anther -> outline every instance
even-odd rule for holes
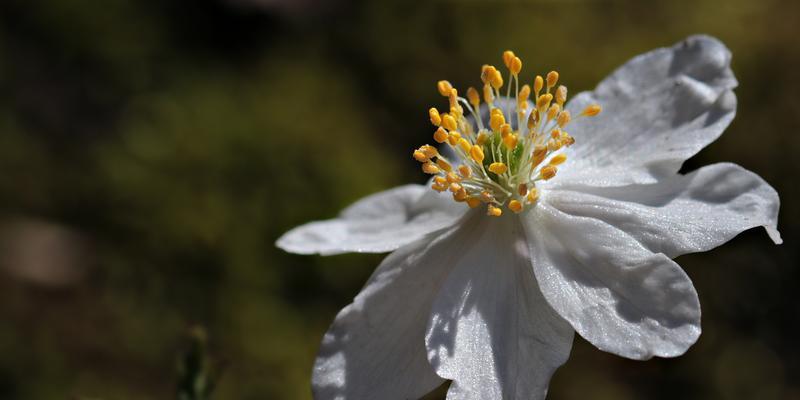
[[[482,145],[488,140],[489,136],[486,132],[482,131],[478,134],[476,141],[477,146],[478,145]]]
[[[440,94],[444,97],[449,97],[450,94],[453,87],[452,86],[449,81],[445,80],[441,80],[437,82],[437,88]]]
[[[549,164],[552,165],[556,166],[561,164],[565,162],[567,158],[566,154],[562,153],[561,153],[554,156],[550,159]]]
[[[547,88],[548,90],[554,86],[555,86],[558,80],[559,76],[558,72],[556,71],[552,71],[547,74],[546,80],[547,82]]]
[[[443,170],[449,173],[452,169],[452,167],[448,162],[441,158],[436,159],[436,165]],[[427,165],[429,164],[424,164]]]
[[[466,153],[470,151],[472,145],[465,139],[464,138],[460,138],[458,141],[458,146]]]
[[[477,90],[473,87],[469,87],[467,91],[467,96],[468,100],[473,107],[474,107],[476,112],[478,111],[478,108],[480,104],[480,97]]]
[[[447,172],[445,176],[446,177],[445,179],[447,183],[457,183],[461,182],[461,178],[453,172]]]
[[[463,178],[469,178],[471,175],[471,170],[469,166],[461,164],[458,168],[458,170],[460,174]]]
[[[537,102],[537,108],[542,114],[548,108],[553,97],[552,94],[547,93],[538,97]],[[445,120],[446,118],[448,116],[445,116]]]
[[[501,126],[505,123],[505,118],[502,113],[502,111],[498,112],[493,112],[500,109],[495,108],[490,116],[490,128],[494,131],[500,131]]]
[[[511,125],[507,123],[505,123],[500,126],[500,130],[501,136],[502,138],[506,138],[512,131]]]
[[[558,125],[562,128],[568,124],[570,122],[571,116],[568,110],[565,110],[559,114],[557,121]]]
[[[492,77],[490,82],[491,86],[495,89],[498,89],[503,86],[503,79],[501,73],[495,69]]]
[[[492,104],[494,100],[494,94],[491,87],[489,83],[485,83],[483,87],[483,95],[484,101],[488,104]]]
[[[453,197],[456,202],[463,202],[467,200],[468,196],[468,195],[465,189],[462,188],[456,192],[453,193]]]
[[[552,165],[547,165],[541,168],[540,172],[539,177],[544,180],[548,180],[552,178],[556,175],[557,171],[556,167]]]
[[[544,80],[541,76],[537,75],[534,80],[534,93],[537,98],[538,98],[539,94],[542,89],[544,84]]]
[[[434,183],[438,184],[439,185],[448,185],[449,183],[445,177],[439,176],[437,176],[433,178]]]
[[[548,150],[552,151],[556,151],[562,147],[562,144],[560,140],[556,139],[552,139],[548,140],[547,145]]]
[[[527,194],[528,190],[527,185],[524,183],[523,183],[518,186],[518,192],[520,196],[524,196]]]
[[[558,114],[560,110],[560,108],[559,104],[552,104],[549,109],[548,112],[547,116],[549,120],[555,119]]]
[[[491,204],[490,203],[487,207],[487,215],[491,216],[498,217],[502,215],[502,210],[499,208]]]
[[[510,50],[507,50],[503,52],[502,57],[504,63],[506,67],[510,69],[511,67],[511,63],[513,59],[515,56],[514,52]]]
[[[456,146],[461,138],[461,136],[459,132],[455,131],[451,131],[449,134],[448,139],[448,143],[452,146]]]
[[[522,66],[522,62],[520,58],[518,57],[513,57],[510,63],[509,69],[513,75],[518,75],[521,70]]]
[[[526,109],[527,107],[527,101],[530,95],[530,86],[526,84],[521,89],[518,94],[517,101],[518,99],[518,108],[522,109]]]
[[[512,211],[516,213],[520,213],[522,211],[523,207],[522,203],[519,201],[515,199],[516,200],[511,200],[508,204],[508,208],[512,210]]]
[[[495,67],[490,65],[485,65],[482,67],[481,78],[482,82],[486,84],[487,83],[491,83],[492,79],[493,79],[494,75],[497,71]]]
[[[422,168],[423,172],[427,174],[438,174],[440,171],[439,167],[435,164],[431,162],[428,162],[424,164],[423,163]]]
[[[498,175],[500,175],[504,173],[508,170],[508,168],[505,163],[499,162],[495,162],[490,164],[488,170]]]
[[[460,107],[458,104],[458,93],[457,89],[453,88],[453,90],[452,88],[448,97],[449,103],[449,105],[451,109],[455,108],[457,111]]]
[[[435,131],[435,132],[433,137],[435,141],[439,143],[443,143],[447,140],[449,136],[447,132],[444,128],[440,127]]]
[[[438,155],[438,152],[436,148],[432,146],[426,144],[426,145],[421,146],[418,150],[422,152],[426,157],[431,158],[432,158]]]
[[[455,119],[450,115],[449,114],[445,114],[442,118],[442,126],[449,131],[456,130],[457,126]]]
[[[429,110],[429,114],[431,123],[435,126],[440,126],[440,125],[442,121],[441,117],[437,109],[435,108],[430,108]]]
[[[429,157],[426,156],[423,152],[419,150],[415,150],[413,153],[413,158],[418,161],[424,163],[429,161]]]
[[[467,205],[471,208],[475,208],[479,206],[481,204],[481,200],[478,198],[474,197],[470,197],[466,199],[466,201]]]
[[[504,144],[508,150],[512,150],[516,147],[518,142],[518,138],[517,135],[513,134],[509,134],[502,139]]]
[[[449,190],[453,193],[455,193],[463,189],[461,185],[458,183],[454,182],[449,185]]]
[[[538,200],[539,196],[538,192],[536,188],[534,188],[529,191],[527,196],[526,196],[529,203],[533,204],[534,203]]]
[[[562,107],[566,101],[567,97],[567,89],[565,86],[561,85],[557,88],[555,97],[557,104]]]
[[[593,104],[586,107],[581,114],[582,115],[588,116],[590,117],[598,115],[602,110],[601,106],[597,104]]]
[[[543,161],[547,154],[548,149],[545,146],[537,145],[534,149],[532,156],[532,166],[536,166]]]
[[[470,151],[470,155],[472,159],[478,163],[482,163],[484,159],[484,153],[480,145],[473,145]]]

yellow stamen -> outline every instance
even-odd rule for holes
[[[563,108],[564,103],[566,102],[567,96],[567,89],[565,86],[561,85],[557,88],[556,92],[556,96],[555,97],[557,104]]]
[[[457,183],[461,182],[461,178],[453,172],[447,172],[445,176],[446,177],[445,179],[447,183]]]
[[[558,81],[559,75],[557,71],[552,71],[547,74],[546,80],[547,82],[547,88],[548,90],[556,85],[557,81]]]
[[[502,57],[504,63],[506,67],[510,69],[512,61],[515,56],[514,52],[510,50],[507,50],[503,52]]]
[[[499,162],[495,162],[490,164],[488,170],[496,174],[500,175],[506,172],[508,168],[505,163]]]
[[[444,97],[448,97],[450,94],[453,87],[452,86],[449,81],[445,80],[441,80],[437,82],[437,88],[440,94]]]
[[[484,159],[484,153],[480,145],[473,145],[470,151],[470,155],[472,159],[478,163],[482,163]]]
[[[436,159],[436,165],[443,170],[447,172],[448,172],[452,171],[452,167],[448,162],[441,158]]]
[[[549,180],[555,176],[557,172],[557,168],[555,166],[551,165],[545,165],[540,171],[540,178],[545,180]]]
[[[450,114],[445,114],[442,118],[442,126],[449,131],[451,131],[457,129],[457,126],[456,121],[453,116],[449,115]]]
[[[466,139],[462,138],[461,137],[458,141],[458,145],[465,153],[470,151],[470,150],[472,146]]]
[[[448,185],[449,183],[445,177],[439,176],[437,176],[433,178],[434,183],[438,184],[439,185]]]
[[[473,87],[469,87],[467,91],[467,96],[468,100],[473,107],[477,110],[479,108],[480,102],[480,97],[477,90]]]
[[[484,101],[489,104],[493,103],[494,99],[494,94],[491,87],[488,83],[485,83],[483,87],[483,93]]]
[[[552,104],[548,112],[547,116],[549,120],[555,119],[557,115],[558,115],[560,110],[560,106],[557,104]]]
[[[435,108],[430,108],[429,111],[429,115],[431,123],[435,126],[440,126],[440,125],[442,121],[441,117],[437,109]]]
[[[502,125],[505,124],[505,119],[502,113],[502,111],[499,112],[494,112],[494,110],[498,110],[499,111],[499,109],[495,108],[491,114],[490,119],[490,128],[494,131],[499,131]]]
[[[463,189],[463,187],[458,183],[454,183],[456,182],[449,184],[449,190],[453,193],[455,193]]]
[[[532,166],[536,166],[543,161],[547,154],[548,149],[545,146],[537,145],[534,149],[532,157]]]
[[[500,126],[500,130],[501,136],[502,138],[506,138],[512,131],[511,125],[507,123],[505,123]]]
[[[590,117],[598,115],[602,110],[601,105],[600,107],[597,103],[592,105],[588,106],[582,111],[581,115],[589,116]]]
[[[487,141],[489,137],[487,133],[483,132],[480,132],[477,137],[476,142],[477,145],[482,145]]]
[[[471,170],[469,166],[461,164],[458,168],[458,170],[460,174],[463,178],[469,178],[471,175]]]
[[[423,172],[427,174],[438,174],[440,171],[439,167],[435,164],[431,162],[428,162],[424,164],[423,163],[422,168]]]
[[[571,118],[570,114],[568,110],[565,110],[559,114],[557,121],[558,125],[563,128],[565,126],[569,123]]]
[[[534,188],[530,190],[527,196],[527,199],[530,204],[534,203],[538,200],[539,196],[538,192],[536,188]]]
[[[426,145],[421,146],[418,150],[422,152],[426,157],[430,158],[434,157],[438,155],[438,152],[436,148],[432,146],[426,144]]]
[[[544,79],[540,76],[538,74],[535,78],[534,83],[534,93],[537,98],[538,98],[539,94],[542,89],[544,84]]]
[[[436,142],[440,143],[444,143],[447,139],[449,135],[445,129],[441,127],[439,127],[435,132],[433,137]]]
[[[468,194],[465,189],[462,188],[456,192],[453,193],[453,197],[456,202],[463,202],[467,200],[468,198]]]
[[[498,217],[502,215],[502,210],[499,208],[491,204],[490,203],[487,207],[487,215],[495,217]]]
[[[515,199],[516,200],[511,200],[508,204],[508,208],[512,210],[512,211],[516,213],[520,213],[522,211],[523,207],[522,203],[519,201]]]
[[[466,199],[467,204],[470,208],[474,208],[478,207],[481,203],[480,199],[479,199],[475,197],[470,197]]]
[[[413,158],[418,161],[424,163],[429,161],[429,157],[426,156],[423,152],[419,150],[415,150],[413,153]]]
[[[523,183],[518,186],[518,192],[520,196],[524,196],[527,194],[528,190],[528,189],[527,185]]]
[[[551,158],[549,164],[552,165],[556,166],[561,164],[565,162],[567,158],[566,154],[562,153],[556,155]]]
[[[502,139],[505,146],[508,150],[512,150],[517,146],[518,140],[518,136],[514,134],[508,134],[507,136]]]
[[[513,57],[513,58],[510,63],[509,69],[513,75],[518,75],[522,68],[522,62],[520,58],[518,57]]]
[[[461,137],[460,133],[456,131],[451,131],[448,137],[448,143],[452,146],[456,146],[461,138]]]
[[[530,86],[526,84],[521,89],[519,93],[517,98],[518,108],[522,109],[523,110],[527,109],[528,104],[527,103],[528,100],[530,95]]]
[[[483,191],[480,195],[480,200],[485,203],[490,203],[495,201],[494,197],[488,192],[487,191]]]
[[[552,94],[547,93],[538,97],[537,102],[537,108],[540,113],[544,113],[544,111],[548,108],[553,97]],[[445,120],[446,118],[448,116],[445,116]]]

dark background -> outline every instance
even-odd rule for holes
[[[687,163],[686,171],[715,161],[733,161],[761,175],[779,191],[783,203],[779,226],[786,243],[775,247],[761,229],[748,231],[717,250],[677,259],[696,283],[703,309],[703,334],[698,343],[680,358],[634,362],[601,352],[577,337],[571,360],[555,374],[548,399],[800,399],[797,288],[800,154],[800,26],[800,2],[771,0],[623,1],[587,0],[488,1],[204,0],[195,1],[77,0],[4,0],[0,6],[0,399],[174,399],[177,360],[186,346],[186,331],[197,324],[207,330],[211,359],[225,368],[216,393],[218,399],[309,399],[310,368],[320,339],[337,311],[351,301],[382,255],[296,256],[275,249],[274,240],[291,226],[333,216],[346,204],[375,191],[424,179],[410,155],[412,148],[431,140],[427,108],[446,105],[435,89],[437,79],[449,79],[460,88],[478,83],[482,63],[501,65],[500,52],[511,48],[524,59],[523,79],[557,68],[572,94],[588,89],[633,55],[674,43],[695,32],[719,37],[734,52],[733,68],[740,82],[738,115],[724,136]]]

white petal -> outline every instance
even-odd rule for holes
[[[425,331],[433,299],[459,256],[464,245],[456,226],[446,230],[434,232],[419,241],[399,249],[385,259],[352,303],[341,311],[324,337],[314,368],[312,383],[315,400],[338,399],[417,399],[445,381],[433,371],[427,360],[424,339]]]
[[[547,202],[567,214],[597,218],[628,233],[651,251],[663,253],[673,258],[682,254],[709,250],[726,242],[741,232],[754,227],[763,226],[776,243],[782,243],[777,228],[777,220],[780,201],[777,192],[757,175],[734,164],[722,163],[705,167],[686,175],[677,175],[654,184],[633,185],[617,187],[562,186],[558,189],[547,193]]]
[[[308,223],[292,229],[277,240],[276,245],[289,252],[304,254],[318,253],[324,255],[338,254],[349,252],[388,252],[415,241],[430,232],[449,226],[464,212],[465,207],[454,202],[446,196],[442,196],[422,185],[406,185],[371,195],[358,201],[344,210],[338,218]]]
[[[624,232],[599,220],[564,214],[541,200],[534,209],[524,217],[523,223],[530,242],[533,267],[543,294],[553,308],[583,337],[602,350],[633,359],[646,359],[653,356],[672,357],[684,353],[697,339],[700,333],[700,307],[696,292],[689,278],[678,265],[663,254],[653,254]]]
[[[555,370],[567,360],[570,352],[574,333],[568,323],[558,316],[543,298],[530,267],[527,245],[518,219],[514,216],[503,217],[499,219],[489,218],[481,213],[473,213],[473,220],[461,228],[468,233],[462,240],[464,246],[461,259],[444,284],[434,303],[426,337],[429,361],[439,375],[453,381],[447,396],[448,400],[465,399],[544,399],[550,379]]]
[[[589,104],[598,103],[603,107],[602,113],[595,117],[578,119],[566,128],[576,138],[576,144],[569,149],[573,153],[559,178],[564,179],[568,176],[581,180],[593,180],[594,185],[606,185],[622,182],[650,182],[677,172],[684,161],[720,136],[735,115],[736,98],[732,90],[737,84],[730,67],[731,54],[721,42],[708,36],[693,36],[670,48],[661,48],[636,57],[624,65],[599,84],[594,92],[584,92],[575,97],[567,106],[574,117]]]

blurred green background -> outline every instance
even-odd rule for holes
[[[0,8],[0,399],[173,399],[178,381],[177,366],[191,326],[206,327],[209,355],[222,374],[215,399],[309,399],[310,368],[320,339],[337,311],[356,294],[382,255],[296,256],[278,250],[272,244],[282,232],[305,221],[333,217],[342,207],[367,194],[403,183],[424,181],[409,150],[431,140],[427,107],[445,105],[435,90],[435,81],[446,78],[460,88],[476,84],[482,63],[501,64],[500,52],[510,48],[523,58],[525,80],[556,67],[572,93],[590,89],[611,70],[636,54],[676,42],[693,33],[707,33],[722,39],[734,53],[733,68],[740,82],[738,115],[724,136],[686,164],[687,170],[718,161],[733,161],[761,175],[779,191],[783,203],[779,226],[786,244],[774,247],[762,229],[746,232],[720,249],[678,259],[695,282],[703,308],[703,336],[683,358],[634,362],[601,352],[577,337],[571,360],[555,374],[548,399],[800,399],[800,353],[797,300],[800,154],[800,2],[771,0],[623,1],[610,0],[458,1],[237,0],[159,1],[107,0],[4,0]],[[429,398],[443,398],[444,387]]]

